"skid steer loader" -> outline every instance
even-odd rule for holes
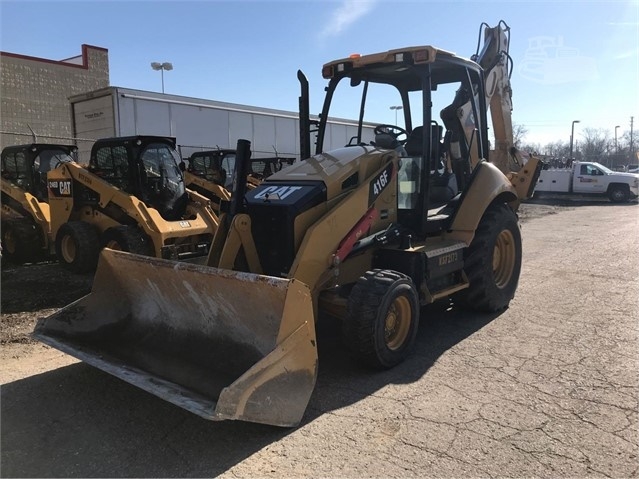
[[[1,195],[2,211],[1,215],[2,253],[8,259],[19,263],[44,259],[52,252],[50,237],[50,216],[46,180],[47,172],[63,163],[76,161],[78,147],[71,145],[35,143],[5,147],[1,154]]]
[[[500,311],[508,306],[517,288],[522,258],[521,237],[516,212],[521,200],[531,195],[538,171],[536,158],[521,165],[506,128],[496,129],[495,145],[504,150],[513,169],[505,174],[489,161],[487,105],[495,94],[503,97],[492,119],[508,125],[510,94],[508,74],[508,27],[503,23],[485,30],[485,47],[472,61],[431,46],[413,47],[362,56],[355,55],[325,64],[321,73],[328,81],[324,106],[317,125],[308,116],[308,82],[301,72],[300,122],[302,151],[311,149],[311,126],[317,131],[315,154],[273,175],[251,190],[235,188],[229,213],[222,216],[205,265],[181,264],[104,249],[91,294],[40,322],[35,333],[40,340],[195,413],[212,420],[235,419],[284,426],[299,424],[316,381],[318,362],[315,327],[318,317],[327,313],[342,319],[344,339],[355,359],[376,368],[391,368],[404,360],[413,348],[421,306],[447,297],[475,311]],[[346,147],[323,151],[330,109],[334,103],[358,105],[359,131]],[[402,102],[405,126],[380,124],[373,139],[362,137],[363,123],[382,113],[395,98]],[[249,142],[238,140],[238,167],[248,168]],[[432,112],[438,91],[447,96],[438,122]],[[348,102],[341,89],[357,93],[358,102]],[[109,300],[113,294],[124,299],[114,306]],[[455,98],[449,105],[451,86]]]
[[[230,200],[235,171],[236,150],[230,149],[219,149],[195,152],[188,159],[188,167],[182,162],[186,186],[210,199],[218,213],[223,210]],[[262,180],[294,162],[294,158],[278,157],[256,158],[251,160],[251,166],[247,175],[247,187],[251,189],[259,185]]]
[[[228,172],[230,164],[235,162],[235,150],[227,149],[220,149],[216,150],[211,150],[195,152],[188,159],[188,167],[184,161],[179,164],[184,173],[185,183],[186,187],[203,195],[211,200],[216,212],[220,213],[224,203],[230,201],[231,195],[229,187],[232,182],[231,178],[227,183]]]
[[[75,163],[66,163],[48,173],[47,179],[51,220],[51,234],[55,241],[56,254],[60,262],[70,270],[79,273],[92,271],[95,267],[102,247],[163,258],[182,259],[206,255],[219,221],[208,199],[196,192],[186,189],[173,137],[136,136],[98,139],[92,147],[90,162],[86,169]]]

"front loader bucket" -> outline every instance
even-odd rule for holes
[[[34,336],[45,343],[205,418],[213,420],[235,419],[281,426],[295,426],[300,422],[313,390],[317,373],[317,353],[312,301],[309,288],[301,282],[159,259],[106,249],[101,254],[91,293],[37,323]]]

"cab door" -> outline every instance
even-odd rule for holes
[[[573,187],[573,191],[576,193],[604,193],[606,189],[605,181],[605,173],[594,165],[586,164],[578,165],[579,170],[575,172]]]

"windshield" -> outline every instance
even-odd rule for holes
[[[206,179],[220,185],[225,186],[227,179],[232,177],[235,154],[230,154],[221,159],[218,152],[212,153],[197,153],[191,156],[189,160],[189,169],[191,173]],[[233,164],[229,167],[229,158],[233,160]]]
[[[469,142],[484,143],[484,139],[476,137],[475,130],[480,127],[479,119],[470,109],[473,105],[464,94],[468,89],[467,84],[470,78],[473,83],[479,81],[478,76],[457,67],[446,69],[442,66],[438,75],[428,76],[424,68],[408,67],[399,73],[391,73],[374,65],[372,67],[353,74],[353,79],[348,76],[333,78],[329,83],[322,119],[324,126],[324,137],[318,147],[325,151],[349,145],[368,144],[378,141],[375,126],[392,125],[398,128],[378,128],[378,132],[387,131],[404,144],[413,130],[431,124],[434,142],[442,141],[445,127],[456,120],[460,123],[458,135],[465,134]],[[463,118],[458,118],[458,109],[464,105],[467,112]],[[362,122],[362,133],[358,135],[357,120]],[[422,133],[415,132],[414,138],[418,138]],[[381,147],[389,147],[380,143]],[[448,72],[445,76],[442,71]]]
[[[599,163],[594,163],[597,167],[598,168],[606,174],[613,174],[614,172],[608,168],[603,165]]]
[[[51,170],[57,168],[60,164],[68,162],[75,162],[74,158],[65,151],[61,149],[50,149],[41,151],[34,159],[34,171],[42,173],[46,173]]]
[[[32,173],[28,162],[27,157],[23,151],[16,151],[8,154],[2,157],[2,177],[9,180],[14,184],[22,188],[27,190],[31,187],[32,179]]]
[[[168,220],[178,219],[183,215],[186,204],[186,192],[181,171],[179,167],[180,159],[176,150],[163,143],[149,143],[142,152],[141,158],[146,178],[145,185],[145,196],[150,205],[158,210],[163,217]]]

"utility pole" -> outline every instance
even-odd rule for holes
[[[633,144],[633,126],[634,118],[635,117],[631,116],[630,121],[630,147],[629,154],[628,165],[634,160],[633,155],[634,155]]]

